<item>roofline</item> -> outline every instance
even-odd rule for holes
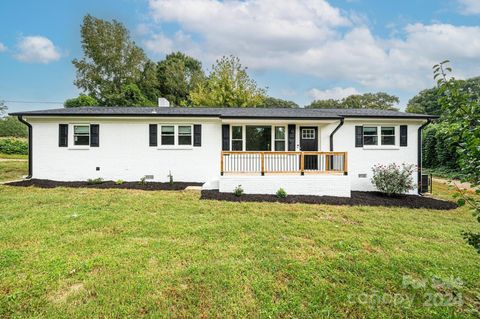
[[[405,116],[399,115],[351,115],[342,115],[342,118],[346,118],[344,119],[351,118],[377,118],[398,119],[435,119],[440,117],[441,116],[433,115],[422,115],[418,114],[420,115]]]

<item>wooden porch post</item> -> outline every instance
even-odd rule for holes
[[[261,152],[260,157],[261,155],[261,176],[264,176],[265,172],[264,154],[264,152]]]
[[[344,175],[348,175],[348,152],[344,152],[343,156],[344,158]]]
[[[222,150],[221,155],[221,171],[220,173],[222,177],[224,173],[224,155]]]
[[[304,175],[304,152],[301,152],[300,161],[300,169],[301,175]]]

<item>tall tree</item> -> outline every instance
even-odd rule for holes
[[[399,98],[393,95],[390,95],[384,92],[379,92],[375,93],[367,93],[359,95],[351,95],[345,98],[341,99],[315,100],[309,105],[305,107],[309,108],[366,108],[371,109],[394,110],[399,110],[394,106],[399,103]]]
[[[165,98],[170,101],[173,105],[180,106],[191,106],[191,102],[189,96],[190,91],[205,81],[205,75],[202,69],[201,62],[191,57],[180,52],[175,52],[166,56],[164,60],[158,62],[157,67],[158,92],[160,96]]]
[[[84,94],[80,94],[79,96],[75,98],[67,99],[64,103],[64,107],[68,108],[72,107],[93,106],[98,106],[98,101],[94,98],[90,96]]]
[[[1,117],[6,113],[7,107],[4,103],[4,101],[2,100],[0,100],[0,117]]]
[[[97,100],[102,105],[113,105],[112,97],[122,94],[122,88],[126,85],[131,84],[135,84],[139,85],[142,80],[143,73],[147,66],[148,60],[142,49],[136,46],[130,38],[128,30],[119,22],[114,20],[111,22],[96,18],[90,15],[85,15],[81,29],[82,46],[85,56],[81,59],[75,59],[72,61],[77,71],[75,85]]]
[[[263,103],[256,107],[271,108],[298,108],[299,106],[298,104],[292,101],[286,100],[281,99],[268,96],[269,97],[266,97]]]
[[[265,89],[257,87],[256,82],[248,76],[247,69],[242,66],[239,59],[233,56],[227,57],[224,56],[213,66],[212,71],[205,82],[196,86],[190,93],[190,98],[193,105],[197,106],[226,107],[256,107],[261,105],[265,99]]]
[[[460,168],[466,179],[474,185],[480,185],[480,99],[478,93],[464,87],[464,83],[448,76],[452,70],[448,65],[449,61],[447,60],[434,66],[434,77],[437,81],[439,98],[438,101],[442,110],[442,119],[444,124],[448,124],[447,131],[449,140],[453,142],[457,149],[458,161]],[[462,205],[466,204],[470,205],[472,212],[479,223],[480,221],[480,201],[477,197],[469,196],[463,191],[459,190],[459,197],[458,204]],[[480,254],[480,232],[473,232],[469,231],[464,233],[464,237]],[[480,190],[477,190],[477,194],[480,194]]]

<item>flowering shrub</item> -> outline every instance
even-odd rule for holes
[[[415,186],[412,175],[415,170],[415,165],[411,165],[403,164],[401,166],[394,163],[386,165],[377,164],[372,168],[373,174],[371,181],[374,186],[380,191],[385,193],[390,196],[394,194],[402,194],[406,193],[411,190],[413,190]]]

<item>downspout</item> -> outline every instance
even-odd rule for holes
[[[340,119],[340,123],[338,125],[330,135],[330,150],[332,153],[334,149],[333,140],[334,135],[341,126],[343,126],[344,122],[344,118]]]
[[[422,124],[418,129],[418,140],[417,145],[418,149],[417,160],[418,161],[417,168],[418,173],[417,180],[417,190],[419,195],[421,195],[422,175],[422,129],[432,122],[430,118],[428,118],[426,123]]]
[[[22,116],[18,116],[18,120],[22,123],[26,125],[28,128],[28,175],[26,178],[28,179],[32,178],[33,157],[32,150],[33,147],[32,142],[32,136],[33,132],[31,124],[24,120]]]

